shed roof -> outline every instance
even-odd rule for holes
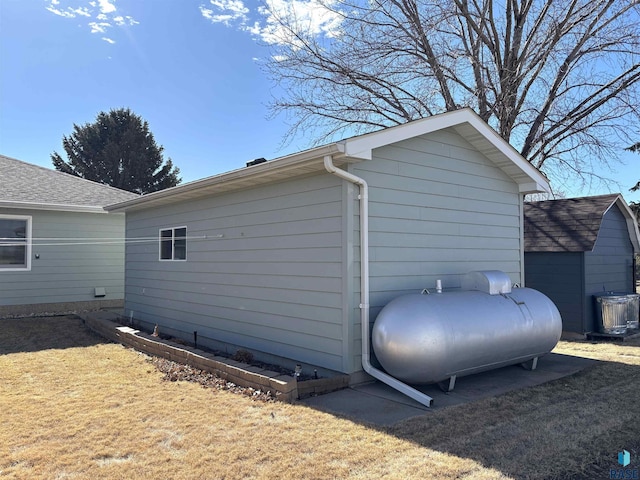
[[[549,191],[549,184],[545,176],[528,162],[477,115],[470,109],[466,108],[441,114],[344,140],[261,163],[145,195],[139,198],[109,206],[109,211],[128,211],[159,206],[186,200],[194,199],[274,182],[300,175],[324,171],[323,157],[331,154],[336,165],[366,161],[373,159],[373,149],[444,129],[452,129],[462,136],[517,183],[521,193],[529,193]]]
[[[103,212],[106,205],[138,198],[140,195],[71,175],[31,164],[2,155],[0,155],[0,207],[72,211],[90,211]]]
[[[636,253],[640,251],[638,227],[634,216],[621,195],[616,193],[605,195],[564,199],[560,199],[525,203],[524,214],[525,252],[582,252],[593,251],[604,216],[612,207],[617,206],[625,218],[630,240]]]

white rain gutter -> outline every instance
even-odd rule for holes
[[[359,186],[360,224],[360,233],[361,271],[360,275],[361,285],[361,301],[359,307],[361,311],[362,351],[362,366],[365,372],[409,397],[428,407],[432,405],[434,399],[372,366],[370,362],[370,340],[369,317],[369,262],[368,207],[368,186],[365,180],[344,170],[338,168],[333,164],[331,155],[325,155],[324,160],[324,166],[328,172]]]
[[[0,201],[0,208],[22,209],[37,210],[60,211],[79,213],[99,213],[104,214],[109,213],[101,206],[79,205],[44,203],[17,201]]]

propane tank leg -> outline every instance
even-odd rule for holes
[[[521,363],[522,367],[528,370],[532,371],[536,369],[537,367],[538,357],[534,357],[534,358],[526,362]]]
[[[442,391],[446,392],[450,392],[454,390],[456,379],[456,375],[454,375],[450,377],[448,381],[439,382],[438,384]]]

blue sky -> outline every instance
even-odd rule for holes
[[[313,137],[297,137],[283,147],[282,142],[288,127],[283,117],[268,119],[267,104],[276,88],[261,71],[256,59],[267,57],[271,53],[264,44],[277,34],[259,8],[258,1],[220,0],[0,0],[0,153],[32,163],[51,168],[50,155],[54,150],[64,155],[61,139],[72,132],[73,124],[92,122],[100,111],[126,107],[147,120],[157,142],[180,169],[185,182],[241,167],[248,161],[260,157],[270,159],[310,147]],[[620,191],[628,201],[640,201],[640,194],[627,191],[640,178],[640,155],[626,154],[623,158],[626,164],[615,165],[615,172],[600,172],[620,182],[620,186],[582,188],[577,185],[561,188],[568,196],[592,195]],[[324,18],[313,23],[318,29],[329,28],[331,20]],[[275,5],[289,0],[270,0]],[[310,2],[296,1],[299,6]]]

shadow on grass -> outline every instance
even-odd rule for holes
[[[74,315],[45,317],[30,317],[6,319],[0,319],[0,355],[24,352],[32,352],[51,349],[60,349],[91,346],[110,342],[86,328],[80,318]]]
[[[469,459],[516,479],[586,479],[609,478],[611,470],[618,471],[617,453],[624,449],[630,452],[631,463],[625,468],[631,472],[640,468],[640,401],[640,366],[612,361],[598,361],[576,373],[547,382],[432,411],[417,410],[416,416],[383,427],[349,415],[340,415],[406,441],[425,447],[425,455],[430,450],[451,454],[451,478],[471,475],[455,467],[460,458]],[[0,320],[0,354],[91,346],[109,342],[89,331],[76,316]],[[488,377],[507,374],[512,370],[517,377],[543,374],[543,368],[551,369],[554,357],[562,361],[566,354],[541,359],[540,372],[527,372],[516,367],[484,374]],[[482,378],[470,376],[460,380],[459,391]],[[307,404],[312,407],[327,411],[319,406]],[[482,388],[476,384],[476,391]]]
[[[540,385],[510,392],[506,394],[431,412],[381,429],[387,433],[430,449],[469,459],[516,479],[586,479],[609,478],[613,469],[615,478],[637,478],[640,461],[640,366],[611,362],[601,362],[572,375]],[[630,451],[631,463],[625,467],[632,477],[617,476],[623,467],[617,463],[617,452],[624,450]]]
[[[605,340],[581,340],[572,342],[578,344],[607,346],[618,347],[633,347],[638,348],[640,345],[640,331],[634,330],[633,334],[625,338],[624,341],[615,339]]]
[[[435,398],[435,408],[429,410],[419,409],[417,404],[378,383],[303,402],[310,406],[370,427],[429,449],[452,455],[451,473],[454,477],[461,472],[455,468],[456,457],[472,460],[485,467],[494,469],[509,477],[517,479],[588,479],[609,478],[612,468],[618,476],[622,467],[617,462],[617,453],[624,449],[631,453],[631,463],[626,468],[632,476],[640,473],[640,365],[591,359],[561,354],[551,354],[540,359],[539,371],[528,372],[514,366],[461,378],[450,396],[440,392],[433,385],[419,388]],[[331,395],[338,399],[341,394],[343,402],[330,404]],[[622,361],[627,349],[618,349]],[[531,384],[539,374],[538,384]],[[401,418],[393,421],[394,414]],[[386,418],[386,423],[377,423]]]

